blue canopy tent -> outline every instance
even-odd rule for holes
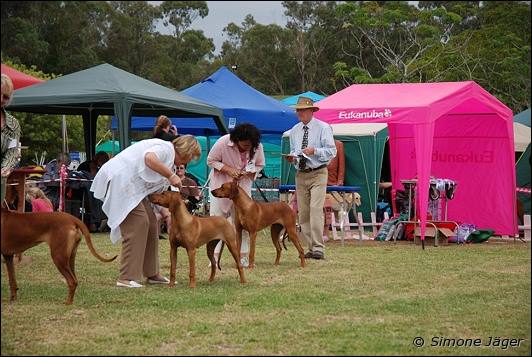
[[[182,91],[181,93],[219,108],[223,111],[225,123],[230,130],[236,125],[243,123],[250,123],[256,126],[262,133],[262,142],[277,145],[279,154],[281,150],[281,143],[282,133],[297,124],[298,120],[294,110],[288,106],[273,98],[264,94],[248,85],[226,67],[221,67],[220,69],[199,83]],[[179,134],[189,134],[207,137],[221,135],[214,121],[208,118],[187,118],[171,117],[172,123],[177,127]],[[131,117],[131,130],[152,130],[155,124],[156,117]],[[276,171],[280,171],[280,158],[274,161],[273,156],[267,159],[265,171],[273,172],[275,164]],[[112,126],[113,130],[117,128],[117,121],[113,117]],[[208,138],[207,140],[207,149],[211,147]]]
[[[283,99],[280,101],[287,105],[292,107],[295,106],[300,96],[306,97],[312,99],[315,103],[318,102],[326,97],[322,95],[315,93],[311,91],[308,91],[303,93],[289,97]]]
[[[220,135],[220,132],[212,118],[198,117],[193,117],[189,118],[170,118],[172,122],[178,129],[179,134],[189,134],[197,136],[203,136]],[[155,126],[156,121],[156,117],[131,117],[131,130],[140,131],[152,131]],[[111,126],[111,130],[116,130],[118,123],[117,118],[113,116]]]
[[[211,105],[219,108],[223,111],[225,123],[229,129],[240,123],[251,123],[261,130],[261,134],[277,134],[280,142],[282,133],[299,122],[293,109],[277,100],[260,92],[247,84],[225,67],[221,67],[220,69],[199,83],[180,92],[192,98],[201,100]],[[204,118],[172,118],[172,122],[176,125],[180,133],[188,133],[196,135],[220,135],[215,123]],[[131,130],[150,130],[154,128],[155,118],[151,117],[132,117]],[[112,129],[115,129],[116,121],[113,117]]]

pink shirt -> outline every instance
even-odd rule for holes
[[[50,202],[44,199],[38,198],[32,200],[32,212],[53,212],[53,208]]]
[[[207,157],[207,165],[212,168],[209,176],[210,180],[209,188],[212,190],[218,188],[224,183],[234,180],[231,176],[220,172],[224,164],[238,169],[245,169],[249,161],[249,152],[244,153],[240,153],[237,146],[230,140],[230,135],[228,134],[223,136],[214,144]],[[255,165],[251,171],[256,173],[255,178],[259,172],[263,169],[265,162],[264,153],[262,144],[259,145],[251,162]],[[248,178],[242,178],[239,185],[251,196],[252,180]],[[228,212],[232,205],[231,199],[220,199],[220,206],[224,212]]]

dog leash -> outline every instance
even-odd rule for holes
[[[255,180],[254,182],[255,186],[261,195],[265,202],[269,202],[269,201],[266,197],[262,190],[261,189],[257,184]]]

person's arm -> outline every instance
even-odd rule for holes
[[[339,141],[338,144],[337,148],[338,166],[338,172],[337,185],[342,186],[344,185],[345,171],[345,160],[344,149],[344,145],[343,143]]]
[[[332,130],[331,125],[326,126],[322,127],[320,143],[322,147],[314,148],[314,154],[320,162],[330,162],[330,160],[336,156],[336,147]]]
[[[241,172],[235,168],[225,164],[222,161],[223,141],[218,140],[211,149],[207,157],[207,165],[212,168],[230,176],[234,178],[240,178]]]
[[[149,168],[158,173],[162,176],[168,179],[168,180],[172,186],[181,186],[181,181],[177,174],[176,174],[169,168],[164,165],[158,158],[156,154],[152,152],[145,153],[144,159],[145,163]]]
[[[190,185],[195,187],[192,188],[192,196],[193,196],[198,199],[202,198],[201,197],[201,191],[196,183],[192,180],[189,181],[191,181]]]

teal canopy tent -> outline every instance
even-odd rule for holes
[[[285,98],[280,101],[289,106],[295,106],[300,96],[306,97],[312,99],[314,103],[318,102],[326,97],[322,95],[315,93],[311,91],[308,91],[303,93],[286,98]]]

